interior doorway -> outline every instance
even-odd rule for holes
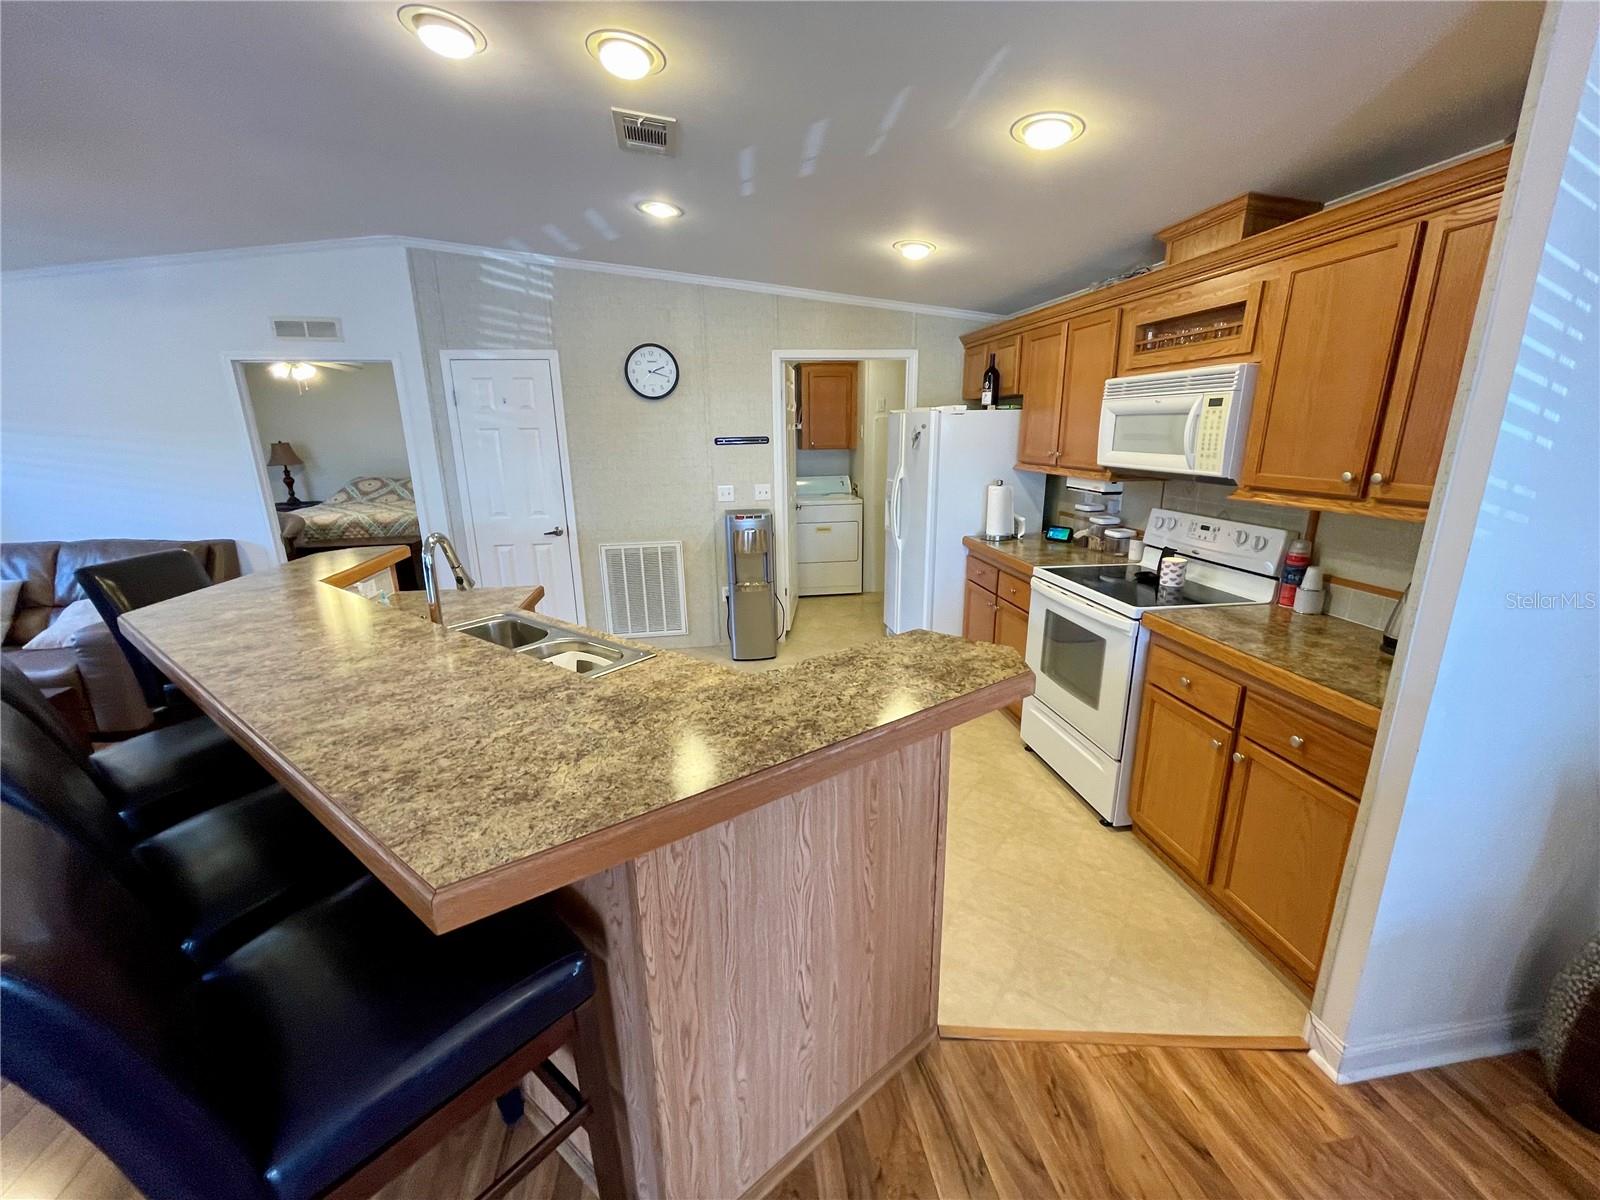
[[[322,552],[359,546],[408,544],[413,556],[396,567],[403,587],[416,587],[420,537],[411,458],[403,423],[393,364],[385,361],[277,360],[235,360],[234,367],[254,443],[263,495],[271,506],[283,559],[290,560]]]

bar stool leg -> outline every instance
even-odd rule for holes
[[[589,1141],[599,1200],[625,1200],[627,1193],[617,1127],[612,1105],[613,1091],[607,1065],[601,1014],[596,1000],[591,998],[576,1009],[577,1035],[572,1044],[579,1087],[590,1105],[591,1112],[585,1123]]]
[[[504,1123],[509,1126],[514,1126],[523,1118],[525,1102],[523,1093],[520,1086],[510,1090],[498,1097],[496,1103],[501,1117]]]

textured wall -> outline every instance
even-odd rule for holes
[[[554,348],[558,350],[589,621],[603,619],[597,548],[602,543],[635,539],[682,539],[691,630],[685,644],[713,644],[720,619],[720,514],[715,488],[724,482],[736,486],[736,505],[750,506],[755,483],[772,483],[772,447],[714,447],[715,435],[772,433],[772,351],[916,348],[919,352],[919,405],[953,401],[959,396],[962,333],[976,324],[915,313],[588,271],[564,269],[430,250],[411,250],[409,256],[429,385],[453,518],[460,525],[439,350]],[[623,381],[622,362],[629,349],[648,340],[670,348],[680,364],[680,383],[670,398],[652,403],[635,397]]]

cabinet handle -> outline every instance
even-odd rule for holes
[[[1232,761],[1236,763],[1243,763],[1246,756],[1241,752],[1236,751],[1232,755]]]
[[[1304,744],[1304,739],[1299,735],[1291,735],[1288,740],[1290,747],[1296,749],[1302,748]]]
[[[1179,682],[1180,686],[1187,688],[1191,686],[1192,681],[1189,677],[1180,675]]]
[[[1375,485],[1381,485],[1384,481],[1384,475],[1380,472],[1374,472],[1370,477],[1370,482]]]
[[[1221,740],[1213,738],[1211,741],[1211,745],[1213,749],[1220,750],[1223,744]]]
[[[1341,474],[1341,481],[1347,483],[1353,482],[1354,478],[1354,474],[1350,471],[1346,471]]]

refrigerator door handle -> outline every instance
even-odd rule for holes
[[[902,540],[901,521],[903,489],[905,476],[902,472],[896,475],[892,497],[892,519],[891,530],[898,545]]]

